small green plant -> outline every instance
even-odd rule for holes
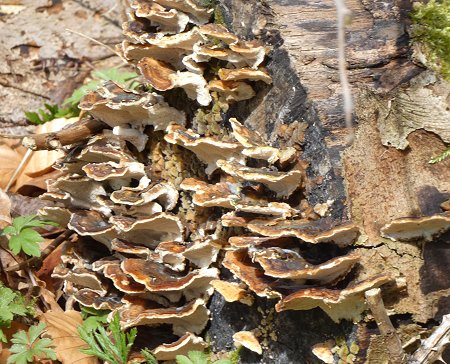
[[[52,344],[52,340],[48,338],[44,338],[40,339],[39,337],[43,332],[46,327],[44,323],[29,327],[28,332],[21,330],[14,334],[11,340],[13,344],[10,349],[11,355],[7,360],[7,364],[25,364],[29,362],[33,362],[34,360],[48,358],[56,361],[56,355],[53,349],[49,348]]]
[[[450,147],[447,148],[447,149],[437,156],[432,158],[429,162],[430,164],[434,164],[440,162],[441,162],[450,156]]]
[[[36,215],[29,215],[27,216],[20,216],[13,219],[12,224],[3,229],[1,235],[9,235],[9,247],[13,253],[17,255],[21,251],[30,256],[39,257],[41,253],[39,247],[39,243],[45,239],[36,231],[32,229],[35,227],[43,227],[48,225],[57,226],[59,225],[51,221],[40,220]]]
[[[444,78],[450,82],[450,0],[431,0],[426,3],[414,3],[414,8],[411,14],[411,18],[413,22],[412,27],[412,39],[419,42],[427,63],[426,65],[441,73]]]
[[[151,351],[146,348],[141,350],[141,355],[144,357],[145,361],[146,364],[158,364],[158,362],[154,355],[151,352]]]
[[[110,312],[109,310],[97,310],[93,308],[89,307],[81,307],[81,313],[83,320],[83,328],[88,332],[94,331],[100,326],[104,326],[107,322],[107,317]]]
[[[68,118],[78,116],[80,112],[78,105],[83,97],[88,93],[95,90],[99,86],[101,82],[111,80],[122,86],[129,88],[134,88],[138,85],[135,80],[138,76],[135,72],[121,71],[116,68],[108,68],[110,69],[96,70],[91,73],[92,81],[75,90],[70,97],[63,101],[62,108],[57,105],[44,104],[44,107],[35,112],[25,112],[25,115],[29,122],[36,125],[43,124],[54,119],[63,117]]]
[[[79,111],[76,107],[70,106],[66,108],[60,108],[56,105],[44,104],[44,108],[38,109],[38,112],[25,112],[25,115],[30,123],[37,125],[43,124],[54,119],[63,117],[68,118],[74,117],[79,115]]]
[[[137,86],[137,82],[135,80],[138,76],[136,72],[121,71],[116,68],[108,68],[110,69],[97,70],[93,71],[91,75],[93,80],[77,89],[72,93],[72,95],[63,102],[63,106],[71,106],[76,107],[80,102],[83,97],[88,93],[95,90],[102,82],[110,80],[122,86],[132,89]]]
[[[108,326],[108,330],[113,338],[109,337],[108,333],[104,327],[100,326],[96,329],[88,332],[84,327],[79,327],[78,332],[82,340],[86,342],[90,347],[87,349],[80,349],[80,351],[88,355],[93,355],[111,364],[126,364],[130,350],[135,340],[137,333],[137,329],[135,328],[131,329],[128,333],[123,332],[120,326],[120,320],[119,315],[117,312]]]
[[[239,359],[240,348],[238,348],[227,355],[230,357],[216,360],[211,360],[211,354],[199,351],[190,351],[187,356],[181,355],[176,355],[176,363],[179,364],[237,364]]]
[[[0,341],[5,342],[7,341],[6,337],[1,329],[1,327],[9,327],[11,323],[15,316],[25,316],[31,312],[31,308],[27,305],[24,298],[21,294],[10,289],[0,284],[0,337]]]

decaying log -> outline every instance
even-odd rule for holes
[[[84,118],[75,123],[71,124],[66,128],[54,133],[47,133],[28,136],[23,139],[22,144],[27,148],[34,150],[52,150],[60,148],[62,146],[73,144],[84,140],[108,126],[104,123],[95,119],[88,118]]]
[[[352,13],[351,22],[346,28],[346,56],[349,80],[354,100],[354,144],[347,143],[350,131],[345,126],[342,93],[338,69],[336,9],[333,0],[315,1],[271,0],[220,0],[224,21],[234,32],[249,39],[257,37],[274,45],[266,66],[273,78],[273,87],[261,86],[258,95],[246,105],[231,106],[228,114],[261,133],[276,146],[301,146],[302,160],[308,163],[304,195],[311,206],[332,201],[327,218],[338,223],[350,219],[360,227],[367,238],[355,250],[361,253],[365,269],[360,271],[361,279],[371,274],[392,271],[398,277],[408,277],[406,290],[385,298],[385,305],[392,313],[412,315],[412,321],[422,323],[449,311],[448,301],[450,265],[449,234],[424,245],[419,242],[409,243],[387,241],[380,236],[380,228],[394,219],[406,216],[428,215],[440,212],[439,205],[450,197],[450,162],[434,165],[428,164],[429,159],[446,149],[442,137],[426,131],[431,128],[417,127],[407,137],[409,144],[408,150],[396,149],[383,132],[387,126],[402,131],[406,123],[421,105],[410,108],[400,107],[412,92],[415,100],[421,99],[424,104],[436,99],[444,103],[449,89],[421,67],[411,61],[408,30],[411,3],[398,0],[390,0],[380,3],[361,0],[348,0],[344,3]],[[354,336],[361,350],[356,354],[358,362],[365,362],[368,342],[358,338],[361,326],[348,324],[332,325],[317,310],[305,314],[290,313],[276,315],[270,327],[277,335],[277,342],[268,341],[269,350],[263,350],[262,358],[244,351],[242,363],[259,363],[318,362],[309,351],[313,344],[339,335]],[[213,318],[209,331],[215,350],[224,350],[230,345],[232,332],[257,326],[270,310],[269,306],[257,311],[223,304],[219,297],[214,297],[211,307]],[[312,331],[308,319],[315,322]],[[413,125],[425,125],[416,121]]]

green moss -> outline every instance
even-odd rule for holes
[[[412,37],[414,41],[419,43],[420,48],[425,57],[425,62],[427,66],[439,72],[446,80],[450,82],[450,0],[443,0],[439,1],[431,0],[427,4],[418,3],[414,3],[414,8],[411,17],[413,22],[412,29]]]
[[[222,8],[221,9],[220,5],[216,5],[214,11],[214,23],[217,24],[222,25],[226,27],[226,24]]]

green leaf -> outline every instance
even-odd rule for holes
[[[18,232],[14,226],[8,226],[3,229],[3,233],[9,235],[14,235],[18,234]]]
[[[31,312],[25,303],[24,297],[20,294],[0,284],[0,326],[4,326],[9,327],[14,316],[24,316]]]
[[[450,147],[443,152],[439,155],[435,157],[432,158],[429,162],[430,164],[434,164],[440,162],[444,160],[450,156]]]
[[[9,247],[14,254],[18,254],[22,250],[28,255],[37,257],[41,255],[38,243],[44,241],[43,237],[37,232],[30,228],[25,228],[17,235],[12,236],[9,241]]]
[[[38,114],[35,112],[25,112],[25,115],[29,122],[30,121],[32,124],[39,125],[43,123],[40,118]]]
[[[36,227],[42,227],[50,225],[52,226],[56,226],[60,225],[52,221],[44,220],[40,220],[37,215],[29,215],[27,216],[20,216],[14,219],[12,223],[18,232],[25,228]]]
[[[7,359],[7,364],[26,364],[27,362],[31,362],[38,358],[42,359],[47,358],[54,360],[56,360],[56,353],[48,346],[52,345],[52,340],[48,338],[40,339],[39,338],[45,328],[45,323],[41,323],[36,326],[31,326],[26,334],[26,331],[21,330],[14,334],[11,340],[14,344],[10,347],[10,352],[14,354]]]
[[[232,364],[231,360],[229,359],[221,359],[216,361],[212,364]]]
[[[110,337],[104,327],[100,326],[91,331],[86,330],[83,326],[79,327],[78,331],[81,339],[89,345],[89,349],[81,349],[82,352],[87,354],[96,356],[101,359],[107,361],[111,364],[126,364],[128,359],[129,353],[136,337],[138,331],[134,328],[128,333],[123,331],[120,326],[120,318],[117,312],[113,317],[112,321],[108,324],[108,329],[111,333],[112,339]]]
[[[45,323],[41,322],[36,326],[31,326],[29,329],[28,333],[30,341],[30,342],[34,342],[42,333],[45,329],[46,326]]]
[[[189,351],[188,354],[189,359],[195,364],[208,364],[208,355],[203,352],[199,351]]]
[[[96,80],[95,81],[91,81],[85,85],[82,86],[74,91],[71,96],[63,101],[63,105],[70,105],[74,107],[78,105],[83,97],[88,93],[95,90],[98,86],[100,83],[100,81]]]
[[[158,362],[154,355],[153,354],[149,349],[145,348],[143,349],[142,349],[140,353],[144,358],[146,362],[144,363],[149,364],[158,364]]]
[[[37,215],[23,215],[25,216],[20,216],[13,219],[12,224],[15,228],[18,233],[24,228],[27,227],[32,227],[28,225],[31,224],[33,220],[37,219]]]
[[[107,315],[103,316],[91,316],[85,319],[83,323],[83,326],[85,330],[89,332],[95,330],[100,326],[107,323]]]
[[[187,357],[183,355],[177,355],[176,358],[176,363],[179,364],[197,364],[195,363],[194,363]]]
[[[0,330],[0,341],[5,343],[7,342],[7,338],[1,329]]]

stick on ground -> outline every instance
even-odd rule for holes
[[[399,364],[406,363],[405,358],[405,354],[403,350],[401,341],[397,334],[395,329],[387,314],[381,295],[381,290],[378,288],[369,289],[365,294],[366,300],[379,329],[380,333],[384,336],[386,343],[386,349],[388,350],[390,357],[390,363],[395,364]]]
[[[27,148],[34,150],[52,150],[60,148],[62,146],[73,144],[82,141],[95,134],[108,126],[104,123],[94,119],[86,118],[80,120],[57,132],[31,135],[24,138],[22,144]]]

